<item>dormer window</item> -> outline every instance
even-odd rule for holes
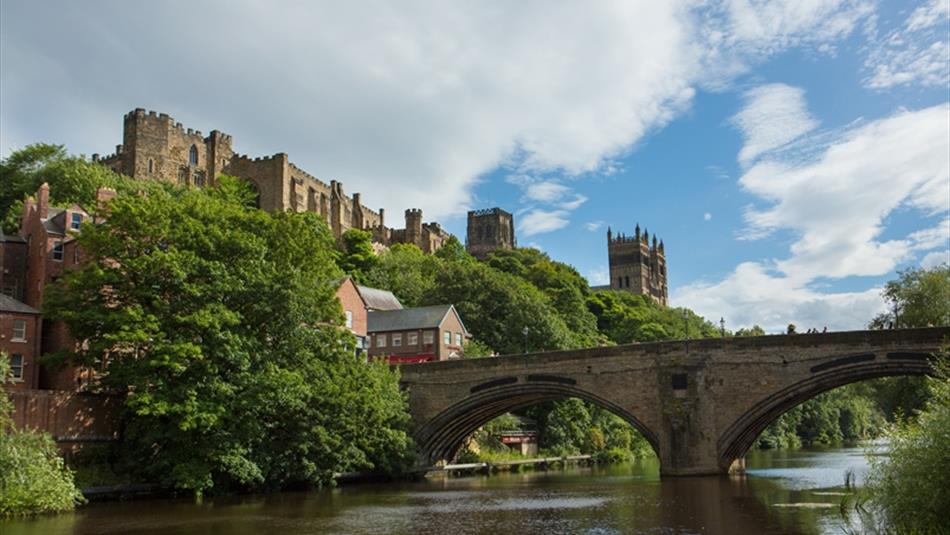
[[[73,230],[79,230],[81,226],[83,218],[81,213],[71,213],[70,228]]]
[[[189,161],[191,165],[196,166],[198,165],[198,150],[196,145],[192,145],[190,149],[189,156]]]

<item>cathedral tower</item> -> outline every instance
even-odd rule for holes
[[[642,234],[638,224],[632,237],[621,233],[614,236],[610,228],[607,232],[610,281],[610,289],[650,296],[656,302],[664,306],[668,305],[667,275],[665,257],[665,248],[662,240],[657,244],[657,238],[654,234],[651,245],[649,234],[645,228]]]

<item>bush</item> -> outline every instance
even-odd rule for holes
[[[950,533],[950,526],[946,524],[947,514],[950,509],[950,364],[945,360],[935,365],[937,374],[927,381],[931,399],[916,419],[897,423],[887,433],[890,443],[889,455],[881,457],[870,456],[871,470],[868,477],[867,490],[872,500],[882,511],[890,527],[898,533]]]
[[[0,516],[23,515],[70,510],[83,501],[82,495],[75,485],[72,472],[66,467],[50,435],[31,431],[17,430],[13,425],[11,415],[12,408],[5,390],[0,389]],[[0,382],[7,383],[9,368],[7,355],[0,352]]]

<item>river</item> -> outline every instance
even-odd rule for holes
[[[207,499],[198,504],[190,500],[151,500],[86,505],[73,513],[27,520],[0,521],[2,535],[119,534],[233,535],[254,534],[285,535],[308,534],[425,534],[440,535],[483,534],[604,534],[637,533],[660,534],[841,534],[845,524],[838,507],[844,493],[845,474],[850,471],[860,485],[868,466],[861,447],[818,450],[756,451],[747,456],[747,476],[660,479],[655,459],[628,464],[454,478],[436,477],[424,481],[374,485],[351,485],[333,490]]]

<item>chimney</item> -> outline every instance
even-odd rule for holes
[[[35,201],[33,196],[29,196],[25,199],[22,211],[20,228],[22,236],[26,229],[26,223],[31,214],[35,207]]]
[[[96,204],[97,210],[101,213],[107,212],[107,203],[117,196],[116,190],[106,187],[98,187],[96,194]]]
[[[49,200],[49,184],[44,182],[37,192],[37,205],[39,213],[39,217],[45,220],[48,216]]]

